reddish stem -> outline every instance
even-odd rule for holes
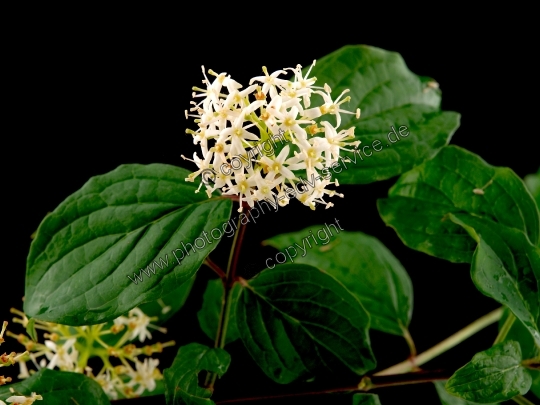
[[[403,374],[383,376],[365,376],[357,386],[342,387],[317,391],[313,391],[305,392],[276,395],[230,399],[216,402],[217,405],[235,403],[266,400],[308,396],[336,393],[359,392],[366,392],[375,389],[393,386],[411,384],[424,383],[442,380],[447,380],[454,373],[440,370],[435,371],[407,373]]]
[[[205,264],[210,268],[223,280],[227,279],[226,278],[226,275],[224,271],[214,262],[209,258],[211,257],[207,257],[204,262],[204,264]]]
[[[240,226],[238,238],[234,251],[231,269],[227,282],[230,288],[235,281],[236,271],[242,245],[247,223],[245,224],[241,224]],[[245,214],[247,216],[250,210],[249,205]]]

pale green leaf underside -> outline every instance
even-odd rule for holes
[[[0,387],[0,400],[5,402],[7,398],[15,394],[10,392],[10,388],[16,391],[17,395],[21,394],[29,397],[33,392],[43,397],[43,400],[36,401],[35,404],[52,405],[65,405],[69,404],[88,405],[110,405],[110,401],[100,385],[96,382],[83,374],[71,372],[51,370],[44,368],[39,371],[27,379],[17,383],[7,385]]]
[[[369,324],[369,316],[360,303],[345,287],[328,274],[313,267],[299,264],[277,266],[271,270],[265,270],[257,277],[244,284],[245,288],[237,307],[237,321],[241,339],[251,355],[268,377],[279,383],[288,383],[305,376],[314,374],[318,369],[343,370],[347,368],[360,375],[374,368],[376,363],[371,350],[368,332]]]
[[[339,107],[354,112],[358,107],[362,111],[360,119],[356,119],[354,115],[342,114],[341,130],[354,126],[356,139],[361,141],[360,150],[373,143],[377,139],[382,143],[382,150],[373,151],[373,145],[364,150],[367,155],[372,151],[372,156],[357,157],[357,163],[336,175],[340,182],[350,184],[362,184],[385,179],[401,174],[436,154],[442,147],[446,145],[459,125],[460,114],[453,112],[444,112],[440,110],[441,92],[427,84],[434,83],[432,79],[415,75],[407,67],[402,57],[396,53],[373,47],[362,45],[344,47],[318,60],[310,75],[317,78],[317,85],[323,86],[326,82],[332,89],[332,95],[335,99],[343,90],[350,89],[351,101]],[[395,135],[387,136],[394,126],[397,132],[400,126],[407,126],[410,135],[399,140]],[[327,120],[333,124],[337,123],[333,116],[325,115],[318,120]],[[318,95],[314,95],[312,104],[317,106]],[[342,152],[344,157],[352,155]]]
[[[198,374],[204,370],[215,373],[220,377],[224,375],[228,368],[231,360],[230,356],[225,350],[218,348],[212,348],[196,343],[193,343],[180,347],[171,367],[164,370],[165,388],[165,396],[168,405],[210,405],[215,403],[209,399],[212,393],[210,389],[200,387],[198,383]]]
[[[520,364],[522,359],[519,343],[512,341],[508,341],[496,345],[485,351],[476,354],[470,362],[458,370],[454,374],[447,382],[445,387],[448,392],[463,399],[475,402],[483,403],[503,401],[518,395],[522,395],[528,392],[532,382],[531,374]]]
[[[275,236],[262,243],[270,245],[293,257],[294,262],[315,266],[336,278],[359,300],[371,316],[371,328],[401,336],[411,320],[413,303],[413,289],[409,276],[401,264],[378,239],[360,232],[340,231],[334,224],[313,226],[300,231]],[[318,245],[314,243],[312,235],[315,235]]]
[[[162,164],[142,165],[134,164],[121,166],[109,173],[91,178],[81,189],[69,197],[42,222],[32,244],[28,258],[24,309],[27,314],[38,319],[73,325],[83,325],[105,322],[125,313],[139,304],[153,301],[179,288],[192,277],[210,251],[216,247],[219,238],[199,242],[199,248],[189,247],[199,237],[203,239],[203,233],[222,226],[230,217],[231,201],[219,198],[208,200],[205,193],[195,194],[196,184],[184,182],[189,171],[176,167]],[[181,261],[179,265],[173,254],[173,249]],[[137,281],[135,274],[140,275],[141,281]],[[146,269],[146,276],[140,269]]]
[[[478,289],[486,295],[509,307],[517,318],[523,323],[532,336],[538,347],[540,347],[540,290],[539,286],[540,258],[540,249],[529,244],[524,235],[517,232],[514,238],[508,237],[504,239],[498,235],[488,235],[485,241],[483,234],[481,237],[471,265],[471,276]],[[502,231],[500,235],[505,235]]]
[[[476,403],[471,402],[452,395],[447,392],[445,388],[445,382],[439,381],[434,383],[437,392],[442,405],[475,405]],[[494,405],[497,403],[490,403],[489,405]]]

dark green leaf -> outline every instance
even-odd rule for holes
[[[540,349],[535,345],[534,340],[530,332],[523,324],[519,319],[515,318],[512,325],[505,338],[504,341],[513,340],[518,342],[522,351],[522,355],[524,359],[530,359],[540,355]],[[499,331],[511,312],[508,308],[505,308],[502,316],[499,322]]]
[[[458,147],[451,146],[445,148],[433,159],[403,175],[389,192],[390,198],[377,201],[380,213],[386,223],[395,228],[401,238],[408,246],[435,256],[457,262],[472,262],[471,275],[478,289],[485,294],[508,306],[530,331],[540,345],[540,309],[539,305],[540,259],[539,249],[532,244],[538,243],[539,225],[538,209],[521,180],[509,169],[490,166],[477,156]]]
[[[203,305],[201,309],[197,314],[201,328],[210,339],[214,341],[216,336],[224,293],[223,282],[219,279],[209,281],[203,297]],[[231,295],[230,315],[226,333],[226,343],[232,342],[239,338],[239,334],[236,319],[236,310],[237,302],[242,290],[240,285],[237,283],[233,285]]]
[[[191,278],[175,290],[155,301],[140,305],[139,308],[146,314],[151,317],[158,317],[158,320],[153,322],[155,324],[160,324],[166,321],[178,311],[185,303],[189,295],[194,282],[195,282],[196,274],[194,274]]]
[[[456,146],[447,146],[435,158],[404,174],[389,191],[389,198],[377,200],[379,211],[386,224],[394,228],[404,243],[411,248],[454,262],[471,262],[476,243],[462,226],[450,220],[449,214],[454,213],[468,214],[495,223],[515,228],[525,233],[533,244],[538,244],[540,223],[536,205],[520,178],[508,168],[499,168],[489,165],[476,155]]]
[[[448,393],[445,388],[445,382],[440,381],[434,383],[436,389],[440,399],[442,405],[474,405],[475,403],[459,398]],[[491,405],[495,405],[495,403],[491,403]]]
[[[362,141],[355,164],[351,164],[336,175],[340,182],[350,184],[368,183],[389,178],[401,174],[436,154],[440,149],[445,146],[459,125],[460,114],[453,112],[444,112],[440,111],[441,93],[432,79],[418,76],[410,71],[399,54],[364,45],[357,45],[344,47],[318,60],[310,75],[317,78],[317,84],[321,86],[326,82],[332,89],[332,95],[334,99],[345,89],[350,89],[351,101],[339,107],[353,112],[358,108],[362,110],[361,119],[356,119],[354,115],[342,114],[341,128],[355,127],[356,140]],[[329,120],[333,125],[335,121],[334,116],[323,115],[320,120]],[[318,105],[318,95],[314,95],[312,105]],[[354,161],[356,157],[349,153],[343,153]]]
[[[221,378],[228,368],[230,363],[230,356],[225,350],[217,348],[212,348],[196,343],[192,343],[180,348],[171,367],[164,370],[164,375],[166,387],[165,392],[166,401],[168,405],[179,405],[183,404],[192,405],[215,404],[210,398],[212,390],[200,387],[198,384],[198,374],[204,370],[218,374]]]
[[[484,233],[480,238],[478,247],[473,258],[471,269],[471,276],[477,288],[486,295],[509,307],[517,318],[522,321],[524,326],[528,329],[537,345],[540,346],[540,297],[539,284],[540,276],[533,274],[540,271],[540,250],[529,243],[521,232],[515,232],[515,238],[509,237],[505,238],[501,228],[501,235],[488,235],[491,239],[489,245],[484,239]],[[509,251],[505,260],[501,257]],[[502,236],[499,242],[495,238]]]
[[[530,174],[525,177],[525,182],[528,188],[535,199],[536,203],[540,208],[540,168],[539,171],[535,174]]]
[[[470,401],[484,403],[503,401],[518,395],[522,395],[528,392],[532,382],[531,374],[521,365],[522,357],[519,343],[512,341],[508,341],[496,345],[485,351],[476,354],[470,362],[455,372],[446,384],[445,388],[451,394]]]
[[[374,394],[354,394],[353,397],[353,405],[381,405],[381,403],[378,396]]]
[[[529,370],[529,371],[533,377],[533,381],[531,387],[531,391],[534,395],[540,399],[540,371],[534,370]]]
[[[29,396],[34,392],[43,397],[43,401],[36,401],[35,405],[110,405],[110,401],[101,387],[97,382],[82,374],[71,372],[50,370],[45,368],[39,371],[27,379],[17,383],[0,387],[0,400],[6,401],[7,398],[13,395],[20,395]],[[14,389],[16,394],[11,393],[10,388]]]
[[[409,324],[412,315],[413,299],[412,283],[407,273],[400,263],[378,239],[359,232],[340,231],[334,224],[313,226],[300,231],[276,236],[262,243],[270,245],[289,255],[294,262],[312,265],[324,271],[337,279],[354,295],[358,298],[370,315],[372,328],[393,334],[402,335]],[[320,244],[315,245],[310,237],[312,234],[318,237]],[[324,237],[319,237],[321,230]]]
[[[243,281],[244,290],[237,307],[237,321],[241,339],[254,360],[270,378],[279,383],[288,383],[307,375],[314,374],[318,369],[343,370],[345,366],[357,374],[361,375],[374,368],[376,364],[371,350],[368,332],[369,326],[369,316],[358,300],[340,283],[331,276],[322,271],[308,265],[293,264],[277,266],[271,270],[264,270],[255,278],[247,282]]]
[[[81,189],[69,197],[42,222],[32,243],[27,263],[26,287],[24,309],[27,314],[38,319],[72,325],[83,325],[99,323],[114,319],[140,304],[153,301],[176,290],[190,280],[205,258],[216,246],[222,233],[215,231],[207,243],[203,237],[215,228],[220,229],[230,216],[231,201],[218,198],[210,199],[203,193],[195,194],[196,184],[184,182],[189,172],[184,169],[163,164],[141,165],[134,164],[121,166],[112,172],[91,178]],[[195,248],[197,237],[200,241]]]

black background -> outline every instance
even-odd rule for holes
[[[366,44],[401,53],[412,72],[435,78],[443,92],[442,109],[461,113],[461,125],[451,142],[477,153],[492,165],[510,167],[521,177],[536,171],[540,163],[536,139],[538,135],[535,94],[537,68],[529,57],[538,49],[525,22],[516,31],[507,25],[513,21],[522,22],[521,17],[507,16],[497,21],[480,17],[469,20],[457,16],[441,21],[439,12],[422,11],[412,19],[396,14],[369,28],[362,26],[365,18],[347,23],[330,15],[309,16],[300,25],[290,21],[267,23],[258,17],[232,18],[219,22],[206,19],[207,9],[200,15],[164,21],[166,13],[133,19],[125,15],[83,23],[79,16],[35,28],[26,22],[10,56],[5,61],[12,73],[6,81],[15,89],[10,92],[4,153],[4,203],[5,233],[0,316],[9,320],[8,307],[22,307],[25,265],[31,236],[44,216],[94,175],[103,174],[124,163],[168,163],[194,170],[194,166],[180,158],[180,154],[191,156],[196,149],[184,128],[193,126],[182,113],[189,106],[192,85],[201,85],[201,65],[231,74],[234,79],[246,85],[250,77],[260,75],[263,64],[271,71],[300,64],[304,66],[346,44]],[[376,210],[376,199],[384,197],[396,178],[374,184],[359,186],[339,186],[346,198],[332,198],[335,208],[311,210],[296,202],[249,225],[239,269],[252,265],[262,269],[264,260],[276,251],[259,243],[274,234],[299,230],[311,224],[330,223],[336,217],[347,231],[361,231],[377,237],[395,254],[410,274],[415,291],[413,316],[410,329],[420,353],[499,305],[474,289],[467,264],[452,264],[406,248],[392,229],[385,227]],[[215,400],[258,395],[267,395],[354,383],[356,378],[343,376],[313,384],[276,385],[263,375],[238,341],[226,347],[233,359],[227,375],[216,383]],[[203,266],[186,306],[166,324],[170,332],[159,340],[175,339],[179,346],[195,341],[209,345],[213,344],[199,329],[196,317],[207,280],[215,276]],[[497,334],[493,325],[423,367],[454,370],[466,363],[477,351],[488,349]],[[404,403],[438,404],[438,399],[431,384],[377,390],[383,404]],[[372,332],[371,338],[381,369],[407,358],[407,348],[402,338]],[[350,395],[309,397],[309,403],[350,404]],[[221,246],[210,257],[225,267],[228,246]],[[160,357],[162,369],[170,365],[176,352],[174,347]],[[1,351],[21,350],[19,346],[8,340]],[[165,403],[160,399],[139,399],[131,403]],[[6,375],[17,375],[15,368],[6,370]],[[10,330],[21,332],[12,324]],[[307,399],[294,399],[291,404]],[[265,401],[270,404],[284,401]]]

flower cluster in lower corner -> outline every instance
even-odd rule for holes
[[[152,338],[151,328],[166,334],[166,329],[151,324],[155,319],[147,316],[138,308],[134,308],[125,316],[120,316],[112,322],[102,324],[76,327],[35,320],[34,328],[41,332],[44,340],[40,339],[36,342],[24,334],[17,334],[7,331],[6,335],[15,339],[25,347],[26,352],[0,356],[0,365],[18,364],[19,370],[18,379],[24,379],[42,368],[55,369],[83,373],[98,382],[110,399],[131,398],[141,396],[145,391],[152,392],[156,386],[156,381],[163,378],[158,368],[159,360],[151,358],[152,354],[162,352],[163,348],[175,345],[175,341],[138,346],[130,341],[137,339],[141,342]],[[29,321],[24,313],[15,309],[10,311],[19,316],[12,320],[26,327]],[[29,405],[36,399],[40,399],[38,394],[34,399],[25,399],[32,402],[11,401]],[[7,322],[5,322],[0,337],[1,344]],[[11,378],[0,377],[0,381],[10,382]],[[13,395],[8,400],[19,397]]]
[[[316,179],[315,186],[298,195],[297,200],[314,210],[317,202],[330,208],[333,204],[324,200],[325,196],[342,195],[326,188],[330,185],[338,185],[337,181],[333,181],[320,174],[337,162],[342,150],[352,152],[361,142],[355,139],[354,126],[340,131],[341,114],[353,114],[359,119],[361,110],[351,113],[340,106],[350,100],[350,96],[344,96],[349,90],[345,90],[334,100],[331,95],[331,89],[326,83],[323,87],[315,86],[316,77],[309,77],[311,67],[304,76],[298,64],[296,68],[288,68],[271,73],[263,66],[264,75],[252,78],[247,88],[241,90],[243,86],[224,73],[208,72],[216,78],[210,81],[203,70],[205,88],[194,87],[193,98],[203,98],[199,103],[192,101],[191,113],[186,112],[186,118],[193,117],[198,130],[185,130],[194,137],[194,144],[200,144],[202,157],[194,153],[193,161],[199,168],[185,180],[190,181],[210,170],[218,174],[213,185],[205,184],[209,198],[216,189],[220,189],[223,194],[239,196],[241,213],[243,200],[252,208],[257,200],[275,200],[275,194],[282,205],[288,205],[289,197],[285,191],[287,183],[293,186],[303,178]],[[265,148],[283,135],[289,143],[278,152],[273,147]],[[327,115],[335,115],[336,126],[323,119],[318,124],[313,120]],[[322,104],[311,106],[311,97],[314,93],[321,97]],[[289,80],[279,77],[288,70],[293,73],[293,79]]]
[[[43,400],[43,397],[41,395],[37,395],[34,391],[30,396],[18,395],[12,395],[5,400],[9,403],[7,404],[18,405],[29,405],[33,404],[36,400]],[[0,405],[6,405],[5,401],[0,400]]]

